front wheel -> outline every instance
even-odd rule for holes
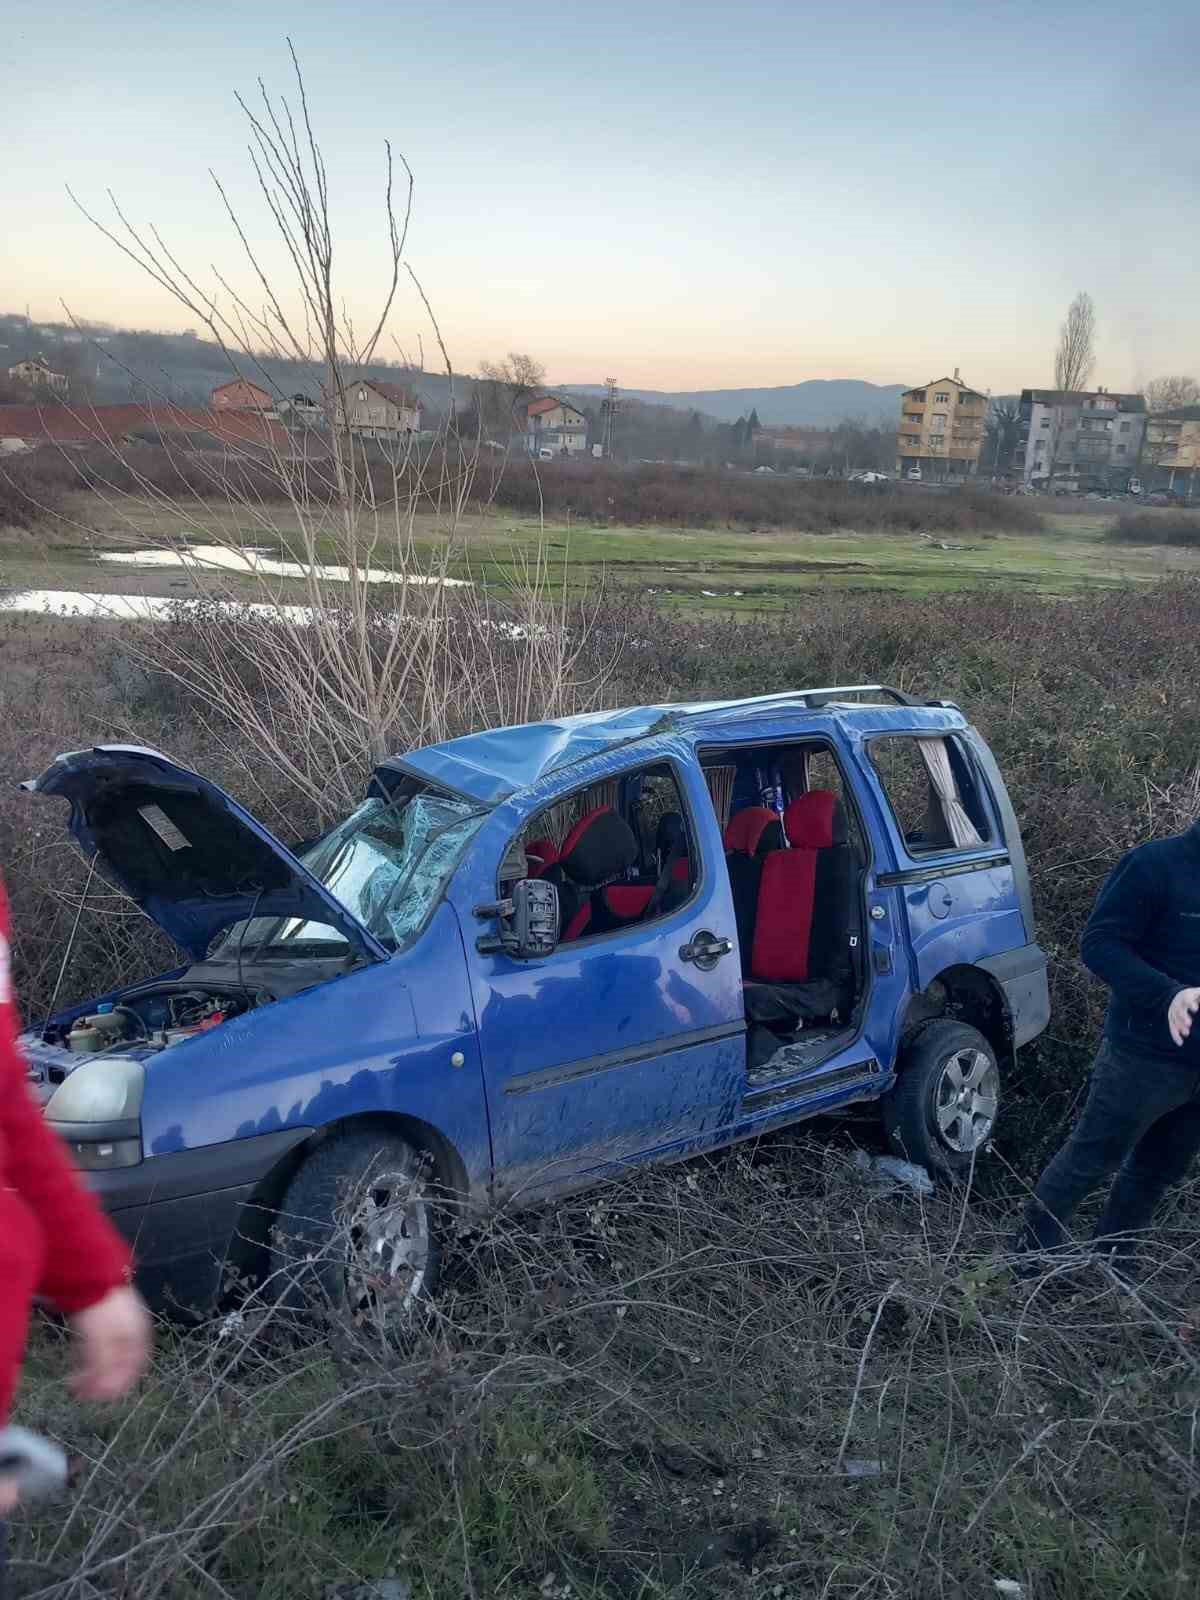
[[[399,1328],[410,1320],[419,1302],[434,1291],[440,1262],[435,1214],[433,1175],[428,1157],[398,1135],[360,1131],[333,1137],[306,1160],[290,1181],[271,1233],[272,1279],[279,1300],[298,1309],[324,1307],[381,1331]]]
[[[995,1052],[985,1037],[973,1026],[942,1019],[922,1028],[903,1053],[897,1084],[881,1104],[885,1128],[891,1148],[907,1159],[951,1179],[963,1178],[992,1137],[999,1112],[1000,1074]]]

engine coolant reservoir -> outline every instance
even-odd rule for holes
[[[126,1034],[126,1022],[124,1017],[114,1012],[111,1004],[105,1004],[95,1013],[77,1019],[69,1031],[67,1041],[69,1049],[76,1053],[92,1053],[106,1049],[115,1044]]]

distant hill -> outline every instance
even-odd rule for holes
[[[691,392],[673,392],[622,388],[622,396],[687,410],[694,409],[725,422],[732,422],[756,409],[761,423],[768,426],[792,425],[831,426],[847,418],[869,422],[894,421],[900,396],[908,385],[877,385],[858,380],[810,380],[792,385],[766,388],[723,389]],[[555,386],[581,396],[596,397],[605,393],[603,386],[570,383]]]
[[[193,333],[166,334],[91,324],[82,333],[66,323],[31,323],[21,315],[0,313],[0,372],[24,358],[43,355],[52,366],[85,383],[95,401],[108,403],[155,398],[190,405],[206,402],[212,389],[233,375],[228,361],[216,344]],[[624,397],[728,423],[757,410],[761,424],[829,427],[845,419],[893,422],[903,385],[880,386],[856,380],[811,380],[790,386],[682,392],[622,389]],[[243,358],[239,364],[246,377],[277,386],[282,393],[307,392],[316,398],[323,375],[320,368],[263,357],[260,363]],[[414,372],[387,362],[368,367],[367,376],[407,383],[416,388],[427,408],[447,409],[450,387],[443,374]],[[593,406],[605,392],[602,385],[565,383],[552,386]],[[469,398],[473,379],[469,373],[455,376],[455,395],[460,406]]]
[[[212,390],[235,376],[229,361],[216,344],[193,333],[168,334],[121,329],[105,325],[81,325],[82,332],[69,324],[33,323],[21,315],[0,313],[0,373],[23,359],[42,355],[52,367],[81,382],[84,391],[101,404],[163,399],[185,405],[206,404]],[[242,376],[277,388],[285,396],[299,391],[318,399],[324,368],[295,361],[240,357],[238,364]],[[363,375],[414,386],[427,407],[446,409],[450,386],[444,374],[418,373],[393,363],[381,362],[370,365]],[[456,399],[460,405],[470,394],[471,380],[464,376],[455,378]]]

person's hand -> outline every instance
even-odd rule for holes
[[[14,1476],[0,1477],[0,1517],[6,1516],[15,1509],[18,1503],[18,1495],[17,1480]]]
[[[1193,1019],[1200,1010],[1200,987],[1189,987],[1178,992],[1171,1003],[1168,1012],[1168,1023],[1172,1039],[1177,1046],[1182,1046],[1191,1033],[1193,1024]]]
[[[131,1287],[121,1287],[112,1291],[103,1299],[70,1319],[77,1343],[76,1368],[70,1385],[78,1398],[91,1401],[111,1401],[119,1399],[132,1388],[148,1364],[152,1340],[150,1316],[140,1296]]]

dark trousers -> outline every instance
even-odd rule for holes
[[[1043,1172],[1025,1216],[1020,1243],[1023,1249],[1053,1248],[1068,1242],[1067,1226],[1081,1202],[1115,1174],[1109,1196],[1094,1233],[1095,1241],[1109,1243],[1122,1255],[1132,1246],[1127,1236],[1147,1228],[1165,1191],[1183,1178],[1200,1147],[1200,1071],[1186,1064],[1129,1055],[1105,1040],[1095,1061],[1087,1102],[1074,1131]]]

